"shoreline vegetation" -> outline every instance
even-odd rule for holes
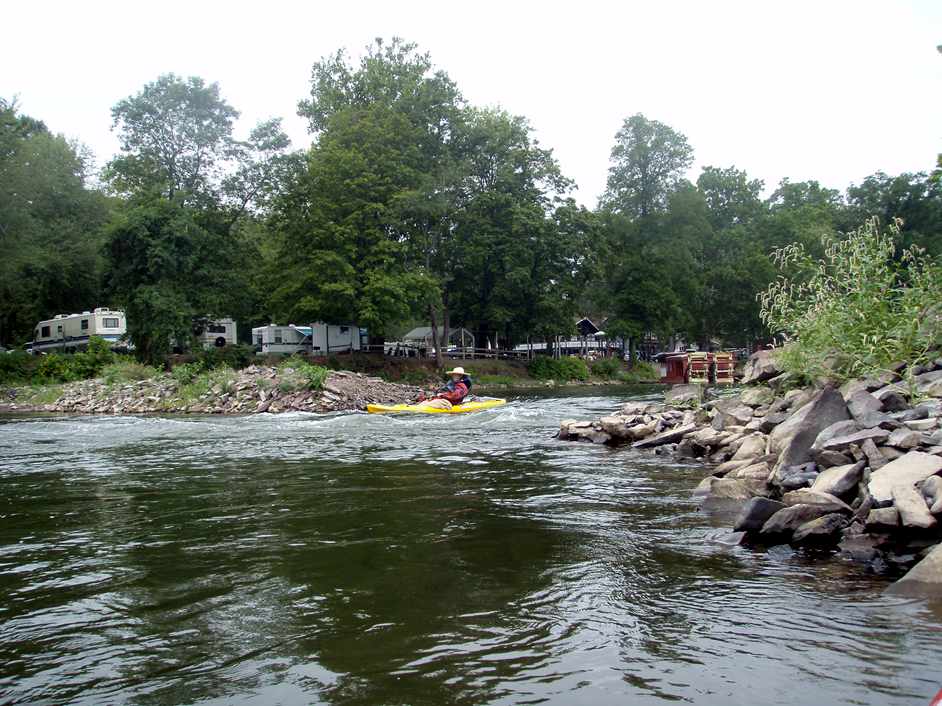
[[[214,352],[191,358],[180,357],[167,372],[93,346],[84,359],[73,356],[45,356],[34,363],[48,371],[58,371],[59,378],[40,377],[27,386],[21,380],[0,385],[0,412],[12,413],[49,412],[79,414],[244,414],[294,411],[327,412],[365,409],[367,403],[402,403],[414,401],[420,389],[435,389],[443,379],[431,361],[387,358],[367,355],[320,359],[297,356],[280,359],[264,358],[236,370],[230,363],[240,358],[240,352]],[[492,360],[462,361],[475,379],[474,393],[497,393],[513,389],[544,389],[548,387],[649,383],[657,381],[653,367],[639,364],[629,371],[618,360],[608,359],[589,364],[576,358],[557,361],[546,359],[530,365],[523,362]],[[92,372],[90,377],[77,381],[65,366],[70,364]]]

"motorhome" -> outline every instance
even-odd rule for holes
[[[235,321],[229,318],[206,321],[204,325],[200,326],[196,338],[198,342],[202,347],[207,349],[215,347],[220,348],[229,345],[235,345],[237,342],[237,329]]]
[[[368,339],[367,331],[354,325],[342,325],[326,324],[322,322],[317,322],[310,325],[310,329],[312,333],[312,351],[314,355],[325,355],[336,353],[359,351],[366,346]]]
[[[49,320],[40,321],[35,328],[31,349],[33,353],[53,352],[74,352],[86,347],[91,336],[101,337],[110,343],[114,349],[123,346],[122,338],[127,332],[125,312],[105,308],[97,308],[92,311],[86,311],[79,314],[60,314]]]
[[[310,353],[312,349],[312,327],[290,325],[286,326],[270,324],[262,327],[256,327],[252,329],[252,339],[256,352],[263,354],[279,354]]]

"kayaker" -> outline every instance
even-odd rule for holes
[[[450,409],[455,405],[460,404],[468,394],[472,384],[471,379],[462,367],[458,366],[446,373],[452,378],[446,385],[439,389],[433,397],[426,400],[424,394],[420,394],[419,406],[440,409]]]

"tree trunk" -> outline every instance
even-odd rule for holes
[[[635,366],[636,358],[636,342],[635,337],[629,337],[629,360],[628,362],[629,368],[633,368]]]
[[[428,311],[432,335],[431,340],[435,348],[435,355],[436,365],[439,369],[444,367],[443,359],[441,351],[441,345],[439,345],[438,324],[434,306],[430,305]],[[429,355],[427,351],[425,355]]]
[[[440,338],[440,344],[436,349],[442,353],[438,357],[439,360],[443,360],[444,352],[448,350],[448,346],[450,341],[449,330],[450,332],[450,311],[447,303],[447,299],[443,298],[442,315],[442,330]],[[438,364],[443,366],[443,361]]]

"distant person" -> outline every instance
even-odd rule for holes
[[[472,385],[472,381],[463,368],[459,366],[446,373],[452,378],[432,397],[426,400],[424,393],[420,393],[419,406],[438,409],[449,410],[455,405],[460,404],[469,393]]]

